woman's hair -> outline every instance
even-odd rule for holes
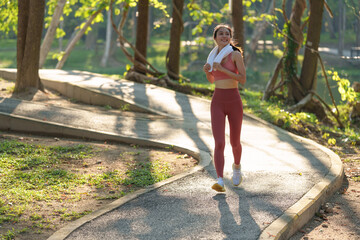
[[[230,44],[232,47],[234,51],[240,51],[238,52],[243,53],[242,49],[239,47],[235,47],[236,43],[234,43],[232,39],[233,33],[233,32],[230,26],[225,24],[221,24],[217,25],[214,29],[213,34],[213,38],[215,39],[217,35],[219,29],[221,28],[225,28],[229,31],[231,40],[230,39]]]

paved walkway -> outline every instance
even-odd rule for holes
[[[54,89],[67,96],[91,104],[108,105],[117,107],[127,105],[131,110],[159,115],[162,117],[127,117],[111,114],[100,114],[82,110],[57,107],[13,99],[0,99],[0,128],[13,130],[98,138],[117,138],[121,141],[139,141],[144,144],[157,145],[172,145],[196,155],[201,161],[201,165],[192,171],[173,178],[165,182],[123,198],[104,208],[72,223],[55,233],[50,239],[229,239],[285,239],[289,237],[311,218],[325,198],[341,185],[343,172],[340,159],[331,151],[311,141],[296,136],[248,115],[244,117],[242,137],[243,150],[242,165],[245,179],[240,188],[232,187],[229,180],[225,180],[227,194],[218,194],[210,188],[215,181],[216,173],[211,160],[213,145],[209,115],[209,101],[150,85],[140,84],[124,80],[115,80],[98,75],[85,72],[54,70],[41,70],[41,79],[46,87]],[[225,178],[229,179],[232,159],[231,149],[228,143],[226,150]],[[15,70],[0,69],[0,78],[15,79]]]

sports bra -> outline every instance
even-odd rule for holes
[[[225,62],[220,65],[222,66],[230,71],[235,73],[238,74],[238,70],[235,64],[232,60],[232,53],[231,53],[225,58]],[[212,75],[214,76],[214,80],[216,81],[218,80],[231,79],[231,77],[225,73],[224,73],[220,71],[212,71]]]

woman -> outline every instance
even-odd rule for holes
[[[216,183],[211,188],[221,193],[225,191],[223,179],[224,163],[225,133],[225,117],[228,116],[230,131],[230,141],[232,148],[234,158],[232,179],[233,185],[237,186],[241,183],[242,179],[240,160],[241,160],[242,147],[240,142],[240,138],[243,115],[243,110],[242,101],[238,89],[238,83],[245,84],[246,80],[246,73],[241,50],[235,47],[232,42],[232,31],[230,27],[226,25],[219,25],[214,28],[213,36],[217,47],[214,48],[213,54],[219,56],[227,48],[231,47],[230,53],[222,59],[220,63],[215,61],[206,63],[203,68],[207,78],[210,83],[215,83],[215,90],[212,98],[211,107],[211,120],[213,136],[215,141],[214,157],[214,161],[218,179]]]

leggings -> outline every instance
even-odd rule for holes
[[[212,98],[211,107],[211,120],[213,136],[215,141],[214,157],[214,161],[217,174],[218,177],[223,177],[224,163],[225,134],[225,119],[227,115],[230,129],[230,145],[231,143],[234,159],[234,164],[239,165],[241,160],[242,148],[240,141],[240,137],[243,117],[243,107],[241,98],[239,92],[237,88],[227,89],[222,89],[216,88]]]

